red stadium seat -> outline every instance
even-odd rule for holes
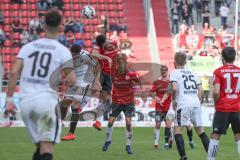
[[[98,0],[98,3],[105,3],[105,0]]]
[[[116,17],[116,12],[114,11],[110,11],[109,13],[109,17],[112,18]]]
[[[92,51],[92,47],[88,47],[84,49],[86,49],[86,52],[87,50],[90,54]]]
[[[90,25],[85,25],[84,28],[85,33],[86,32],[90,32],[91,30]]]
[[[123,1],[123,0],[114,0],[117,1],[115,2],[119,4],[124,2]]]
[[[18,32],[14,32],[16,33],[13,33],[13,39],[16,40],[20,40],[20,34]]]
[[[11,54],[11,48],[10,47],[7,47],[3,48],[3,52],[6,56],[6,54]]]
[[[117,7],[118,12],[119,11],[123,11],[123,4],[118,4]]]
[[[83,24],[86,25],[90,24],[90,20],[85,18],[83,20]]]
[[[22,24],[24,25],[28,25],[29,23],[29,22],[28,18],[22,18]]]
[[[118,18],[124,18],[124,13],[125,12],[122,11],[118,12]]]
[[[9,47],[11,47],[12,44],[10,40],[6,40],[4,43],[4,46]]]
[[[4,68],[9,69],[7,70],[11,70],[12,66],[12,63],[4,63]]]
[[[79,0],[72,0],[72,3],[79,3]]]
[[[115,9],[115,5],[111,4],[108,5],[108,10],[110,11],[114,11]]]
[[[70,17],[71,16],[71,12],[69,11],[65,11],[64,14],[65,17]]]
[[[4,55],[3,58],[4,63],[10,63],[12,59],[12,56],[10,55]]]
[[[37,8],[36,4],[30,4],[30,10],[36,10]]]
[[[70,10],[71,10],[71,5],[69,4],[65,4],[64,6],[64,10],[67,10],[65,11]]]
[[[70,3],[72,1],[70,0],[64,0],[64,3]]]
[[[23,4],[21,4],[21,9],[23,10],[27,10],[28,9],[28,5],[25,3]]]
[[[3,0],[4,3],[7,4],[5,3],[10,3],[11,0]]]
[[[19,12],[17,11],[11,12],[12,14],[11,13],[12,17],[19,17]]]
[[[10,4],[5,4],[3,5],[4,9],[5,10],[10,10]]]
[[[37,2],[37,0],[29,0],[30,3],[32,3],[36,4]]]
[[[99,24],[98,19],[99,18],[96,18],[92,19],[92,24],[94,25],[98,25]]]
[[[74,10],[79,11],[80,9],[80,5],[78,4],[74,4],[73,7]]]
[[[30,17],[33,18],[35,18],[37,15],[36,11],[31,11],[30,13]]]
[[[96,0],[90,0],[90,3],[94,3],[93,4],[97,2]]]
[[[10,17],[10,12],[11,11],[8,10],[4,11],[4,17]]]
[[[78,39],[82,39],[83,38],[82,33],[76,33],[75,38]]]
[[[41,33],[40,34],[41,39],[42,38],[45,37],[45,33],[43,32]]]
[[[18,4],[12,4],[11,7],[13,10],[19,10],[19,8],[20,8]]]
[[[20,11],[20,15],[23,17],[27,18],[29,14],[29,13],[27,10],[25,10],[21,12]],[[35,13],[37,12],[34,11],[29,12],[32,14],[35,12]],[[37,17],[36,16],[36,13],[35,16],[31,18]]]
[[[85,43],[86,48],[87,47],[91,47],[92,45],[92,41],[90,40],[86,40]]]
[[[9,25],[11,22],[10,18],[5,18],[4,21],[5,24]]]
[[[13,28],[9,25],[4,25],[4,31],[7,32],[11,32],[11,28]]]
[[[115,1],[113,0],[106,0],[106,3],[113,3]]]
[[[81,0],[81,3],[86,4],[88,4],[88,0]]]
[[[74,11],[74,17],[81,17],[81,12],[79,11]]]
[[[14,46],[13,53],[15,55],[17,55],[20,49],[21,48],[15,47]]]
[[[86,40],[91,39],[91,37],[90,33],[84,33],[84,39]]]
[[[105,11],[106,7],[105,8],[105,4],[100,4],[99,7],[100,12],[101,11]]]

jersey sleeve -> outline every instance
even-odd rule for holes
[[[170,94],[172,90],[172,88],[171,84],[169,84],[166,91],[167,94]]]
[[[177,82],[178,78],[177,76],[177,72],[176,71],[172,71],[170,74],[170,82],[172,83],[173,82]]]
[[[197,86],[202,85],[202,83],[199,77],[195,74],[196,78],[196,82]]]
[[[25,48],[27,47],[23,46],[20,50],[17,56],[17,59],[22,59],[23,61],[26,57],[27,53]]]
[[[219,70],[215,70],[213,73],[213,84],[219,84],[220,82],[220,77],[218,71]]]

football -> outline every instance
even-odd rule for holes
[[[95,15],[95,10],[92,6],[88,5],[86,6],[84,6],[84,7],[81,12],[82,12],[83,17],[87,18],[88,19],[92,19]]]

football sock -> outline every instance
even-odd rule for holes
[[[182,134],[176,134],[175,137],[175,139],[177,147],[179,154],[181,157],[181,158],[186,157],[185,148],[184,146],[184,142]]]
[[[78,109],[72,109],[72,114],[71,118],[70,125],[69,133],[73,133],[74,134],[76,128],[80,115],[78,112]]]
[[[105,121],[108,120],[109,116],[108,118],[108,114],[110,109],[110,100],[106,100],[106,102],[105,100],[103,104],[104,106],[104,116],[103,114],[104,118]]]
[[[205,132],[204,132],[198,136],[202,139],[201,140],[206,152],[208,152],[209,140],[209,139]]]
[[[37,148],[34,154],[33,155],[32,160],[40,160],[40,148]]]
[[[51,153],[45,153],[41,155],[41,159],[39,160],[53,160],[53,157]]]
[[[111,141],[112,135],[113,127],[107,127],[106,130],[106,141]]]
[[[132,139],[132,132],[130,132],[126,129],[125,131],[126,135],[126,145],[131,145]]]
[[[161,130],[155,127],[154,130],[154,145],[158,145],[159,137],[160,131]]]
[[[192,142],[193,133],[192,128],[191,130],[187,130],[187,134],[189,139],[189,142]]]
[[[170,128],[165,127],[165,143],[168,143],[169,142],[170,132]]]
[[[208,151],[208,160],[215,160],[217,154],[219,143],[219,141],[217,140],[211,139],[209,144]]]
[[[236,142],[237,144],[237,148],[239,159],[240,157],[240,140]]]

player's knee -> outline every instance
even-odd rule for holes
[[[155,127],[156,129],[160,129],[161,126],[160,123],[157,123]]]
[[[220,134],[212,133],[211,138],[211,139],[218,140],[220,139],[221,135]]]
[[[204,131],[203,127],[195,127],[195,130],[199,136],[204,132]]]
[[[130,133],[131,131],[131,124],[126,124],[126,128]]]
[[[108,126],[110,129],[113,125],[113,123],[109,122],[108,121]]]

